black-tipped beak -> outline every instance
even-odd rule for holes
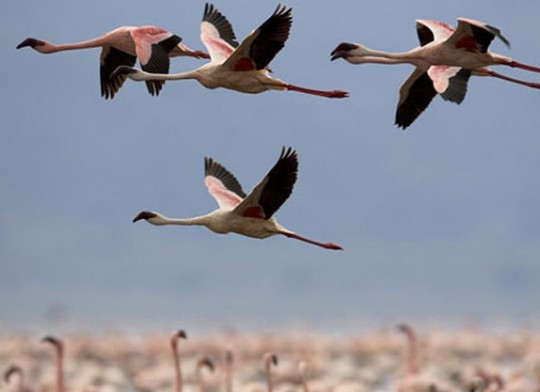
[[[17,45],[16,49],[18,49],[29,46],[33,48],[43,42],[33,38],[27,38],[19,44]]]
[[[333,61],[340,58],[345,58],[346,56],[346,52],[340,51],[336,51],[335,49],[331,54],[331,61]]]
[[[179,330],[177,333],[178,337],[180,338],[187,339],[187,335],[185,331],[183,330]]]
[[[59,343],[59,340],[57,338],[50,336],[46,336],[41,339],[42,342],[49,343],[55,345]]]
[[[147,211],[142,211],[144,212],[140,212],[132,221],[134,223],[138,221],[143,219],[145,220],[156,217],[157,215],[154,213]]]

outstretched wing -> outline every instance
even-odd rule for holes
[[[206,47],[209,53],[212,62],[216,62],[220,63],[226,60],[233,52],[238,45],[234,31],[230,23],[212,4],[206,3],[200,31],[201,40]]]
[[[217,202],[220,208],[230,209],[236,207],[246,196],[237,179],[225,168],[211,158],[207,157],[205,160],[205,177],[204,181],[210,194],[212,195]]]
[[[404,129],[413,123],[416,119],[428,106],[437,93],[434,88],[433,83],[427,72],[416,67],[413,72],[400,88],[400,95],[396,113],[395,124],[399,127]]]
[[[112,99],[126,80],[127,76],[119,74],[112,78],[111,77],[112,73],[120,66],[134,66],[136,61],[136,57],[115,48],[108,46],[104,46],[101,53],[100,62],[100,74],[101,96],[107,99]]]
[[[248,35],[234,52],[223,65],[231,70],[238,71],[260,70],[266,67],[284,46],[287,39],[288,39],[292,22],[292,9],[279,4],[274,13],[262,24]]]
[[[509,48],[510,44],[509,41],[501,34],[500,30],[494,27],[472,19],[458,18],[458,25],[454,33],[447,41],[450,44],[456,48],[465,50],[471,52],[475,52],[486,53],[489,46],[495,37],[500,38]]]
[[[150,73],[165,74],[169,73],[170,62],[169,53],[183,40],[179,36],[158,27],[150,26],[144,26],[132,30],[130,33],[135,43],[136,53],[141,65],[142,70]],[[146,82],[147,88],[151,95],[158,95],[164,84],[164,81],[151,80]]]
[[[283,147],[280,157],[276,163],[268,173],[256,187],[252,191],[234,210],[236,214],[246,217],[265,219],[269,219],[281,206],[288,198],[291,194],[297,178],[298,164],[298,159],[296,151],[291,148],[287,148]]]
[[[455,29],[447,24],[442,22],[422,19],[416,19],[416,28],[418,36],[421,46],[424,46],[429,43],[433,41],[445,40],[449,38],[453,33]]]

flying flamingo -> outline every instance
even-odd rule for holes
[[[298,160],[296,152],[292,149],[283,147],[279,160],[257,186],[246,196],[237,179],[224,167],[210,158],[205,158],[205,185],[220,207],[209,214],[187,219],[176,219],[168,218],[156,212],[144,211],[140,213],[134,218],[133,223],[143,219],[154,225],[202,225],[215,232],[221,234],[232,232],[255,238],[265,238],[275,235],[282,235],[328,249],[339,250],[343,248],[331,243],[322,243],[308,239],[288,230],[276,222],[272,216],[290,196],[297,178]]]
[[[489,76],[534,88],[540,88],[540,83],[533,83],[509,77],[495,72],[488,68],[489,65],[503,65],[520,68],[540,73],[540,68],[520,63],[508,57],[489,52],[488,47],[496,36],[509,46],[509,41],[495,28],[484,23],[469,19],[459,18],[457,29],[441,22],[426,20],[416,20],[416,27],[421,46],[404,53],[391,53],[371,50],[360,44],[348,43],[341,43],[331,52],[332,60],[343,58],[350,63],[355,64],[373,63],[382,64],[394,64],[409,63],[417,67],[401,87],[396,116],[396,125],[405,129],[425,110],[435,95],[440,94],[442,98],[459,104],[463,100],[467,90],[467,83],[470,76]]]
[[[170,341],[173,355],[175,371],[175,392],[182,392],[182,376],[178,351],[178,341],[181,339],[187,339],[187,334],[183,330],[179,330],[172,334]]]
[[[119,66],[133,66],[138,58],[143,70],[158,73],[169,73],[169,57],[188,56],[199,58],[208,58],[209,56],[204,52],[193,50],[180,43],[182,39],[178,36],[157,26],[143,26],[139,27],[123,26],[106,33],[100,37],[85,41],[58,45],[34,38],[27,38],[17,46],[17,50],[28,46],[41,53],[47,54],[61,51],[101,47],[100,68],[101,95],[106,99],[114,97],[126,79],[125,75],[120,74],[112,75],[113,71]],[[147,81],[147,89],[151,95],[159,95],[164,82],[160,81]]]
[[[195,79],[206,88],[213,89],[221,87],[245,93],[255,94],[270,90],[288,90],[331,98],[344,98],[348,96],[348,92],[337,90],[327,91],[315,90],[293,85],[271,77],[267,66],[283,47],[288,38],[292,22],[292,9],[280,5],[266,21],[253,31],[238,45],[234,32],[230,23],[213,5],[206,3],[201,28],[201,39],[208,50],[211,61],[192,71],[175,74],[151,73],[138,70],[127,65],[118,67],[111,77],[127,76],[136,81],[161,80],[174,80]]]
[[[56,354],[56,392],[65,392],[64,383],[63,365],[64,355],[64,345],[62,341],[54,337],[47,336],[42,339],[43,342],[51,344],[55,350]]]

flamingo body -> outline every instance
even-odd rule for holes
[[[114,97],[126,79],[124,75],[111,76],[118,66],[133,66],[138,58],[142,69],[151,72],[168,73],[170,64],[169,57],[188,56],[199,58],[208,57],[206,53],[193,50],[180,43],[182,39],[173,33],[156,26],[123,26],[109,32],[95,39],[69,44],[56,45],[51,43],[33,38],[28,38],[18,45],[17,49],[28,46],[41,53],[46,54],[55,53],[60,51],[73,50],[97,47],[102,47],[100,59],[100,71],[101,95],[106,99]],[[158,95],[164,83],[163,81],[147,81],[148,92],[153,95]]]
[[[339,90],[324,91],[306,88],[290,84],[270,76],[267,66],[284,46],[289,36],[292,20],[292,9],[284,6],[278,6],[275,11],[266,21],[253,31],[238,45],[235,34],[229,21],[212,5],[207,3],[204,11],[200,34],[202,40],[210,55],[210,62],[192,71],[174,74],[167,74],[156,72],[148,72],[144,69],[138,70],[127,64],[117,68],[111,77],[124,76],[136,81],[158,81],[194,79],[206,88],[213,89],[220,87],[244,93],[255,94],[270,90],[289,90],[331,98],[343,98],[348,96],[347,92]]]
[[[281,226],[272,216],[288,198],[292,192],[297,176],[298,161],[296,152],[290,148],[283,148],[280,158],[258,185],[246,196],[236,178],[224,167],[210,158],[205,158],[205,185],[220,207],[209,214],[187,219],[176,219],[168,218],[156,212],[148,211],[141,212],[134,218],[133,223],[143,219],[154,225],[201,225],[218,234],[236,233],[249,237],[261,239],[280,234],[328,249],[339,250],[343,248],[331,243],[321,243],[301,236]]]

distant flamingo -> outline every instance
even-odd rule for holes
[[[278,364],[278,359],[277,357],[274,353],[268,352],[264,354],[264,356],[265,374],[267,386],[267,392],[273,392],[273,383],[272,379],[271,370],[272,365],[277,366]]]
[[[398,331],[402,332],[406,337],[407,342],[405,352],[405,375],[398,380],[396,388],[397,392],[416,392],[420,391],[439,392],[448,391],[448,388],[440,386],[438,382],[420,371],[420,367],[418,351],[418,344],[416,334],[414,330],[410,325],[402,324],[397,327]]]
[[[64,355],[64,345],[62,341],[54,337],[47,336],[42,339],[43,342],[48,343],[52,345],[56,353],[56,392],[65,392],[64,381],[63,367]]]
[[[292,22],[292,9],[279,5],[273,14],[261,25],[247,36],[240,45],[236,42],[236,38],[230,22],[212,5],[207,3],[205,9],[201,26],[201,39],[209,52],[211,61],[192,71],[169,75],[161,73],[140,71],[128,65],[118,67],[112,75],[113,78],[127,76],[136,81],[160,80],[158,81],[173,80],[195,79],[206,88],[213,89],[221,87],[244,93],[255,94],[270,90],[288,90],[330,98],[344,98],[348,96],[348,92],[337,90],[327,91],[315,90],[293,85],[271,77],[267,66],[283,47],[288,38]]]
[[[4,376],[4,381],[6,385],[5,392],[32,392],[32,389],[31,389],[25,385],[24,374],[23,370],[18,366],[12,365],[5,371]]]
[[[302,387],[302,391],[305,392],[309,392],[309,388],[307,382],[307,377],[306,373],[307,363],[304,361],[300,361],[298,365],[299,374],[300,382]]]
[[[61,51],[101,47],[100,68],[101,94],[105,99],[113,98],[126,79],[125,75],[117,74],[113,76],[113,71],[120,66],[133,66],[138,58],[143,70],[156,73],[169,73],[169,57],[188,56],[199,58],[209,58],[206,53],[193,50],[180,43],[182,39],[178,36],[157,26],[144,26],[140,27],[124,26],[106,33],[100,37],[85,41],[67,44],[57,45],[34,38],[27,38],[17,46],[17,49],[28,46],[41,53],[47,54]],[[148,92],[153,95],[158,95],[164,82],[160,81],[147,81]]]
[[[488,48],[492,40],[496,37],[500,38],[505,44],[509,45],[508,40],[496,28],[471,19],[458,18],[458,29],[441,22],[420,19],[416,21],[416,27],[421,46],[404,53],[391,53],[371,50],[360,44],[341,43],[331,52],[332,60],[343,58],[350,63],[355,64],[373,63],[382,64],[392,64],[409,63],[415,65],[415,69],[401,87],[395,124],[406,129],[425,110],[435,95],[439,93],[443,99],[457,103],[461,103],[467,91],[467,83],[470,76],[489,76],[534,88],[540,88],[540,83],[533,83],[509,77],[495,72],[488,68],[489,65],[506,65],[540,73],[540,68],[520,63],[505,56],[489,52]]]
[[[328,249],[339,250],[343,248],[331,243],[322,243],[308,239],[288,230],[276,222],[272,216],[290,196],[297,178],[298,160],[296,152],[290,148],[283,148],[279,160],[257,186],[246,196],[238,181],[231,173],[218,163],[209,158],[205,158],[205,183],[209,192],[215,198],[220,208],[206,215],[186,219],[174,219],[168,218],[156,212],[144,211],[140,213],[134,218],[133,223],[143,219],[154,225],[202,225],[219,234],[224,234],[232,232],[254,238],[265,238],[275,235],[282,235]]]
[[[179,356],[178,351],[178,341],[181,339],[188,339],[186,334],[183,330],[179,330],[172,334],[170,341],[173,355],[175,374],[175,392],[182,392],[182,386],[183,386],[181,369]]]
[[[196,379],[199,392],[207,392],[207,387],[206,383],[202,374],[202,368],[206,368],[213,372],[215,368],[213,362],[206,356],[198,360],[196,368]]]

